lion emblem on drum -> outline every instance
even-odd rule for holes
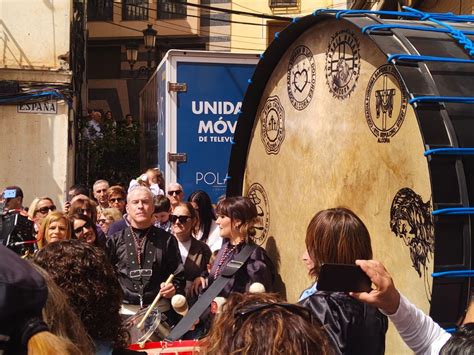
[[[431,299],[431,290],[428,267],[429,260],[433,257],[434,247],[434,228],[431,213],[432,208],[429,201],[423,202],[422,197],[409,188],[402,188],[396,194],[392,202],[390,214],[390,226],[391,230],[397,237],[401,238],[406,246],[409,247],[412,265],[419,277],[424,279],[425,289],[428,299]]]
[[[265,241],[268,233],[270,220],[270,211],[268,197],[266,192],[262,185],[258,183],[253,183],[250,187],[247,193],[247,197],[250,198],[255,205],[257,209],[258,216],[260,219],[260,223],[255,226],[256,234],[253,238],[258,245],[262,245]]]
[[[325,66],[326,81],[330,91],[334,97],[342,100],[348,97],[354,90],[360,74],[360,42],[352,30],[344,29],[334,34],[330,40],[326,54],[326,68]]]

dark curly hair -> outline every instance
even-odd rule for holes
[[[91,339],[111,342],[114,348],[122,348],[127,346],[128,335],[122,324],[119,312],[122,303],[123,295],[119,282],[115,275],[114,271],[105,254],[101,249],[77,240],[67,240],[48,244],[36,254],[34,262],[47,271],[56,283],[65,293],[71,306],[80,317]]]

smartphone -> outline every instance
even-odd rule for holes
[[[14,189],[6,189],[3,193],[3,198],[8,199],[15,198],[16,196],[16,190]]]
[[[317,283],[317,289],[321,291],[346,292],[370,292],[371,288],[371,283],[370,279],[358,265],[346,264],[331,264],[327,263],[322,265]]]

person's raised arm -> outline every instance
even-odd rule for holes
[[[355,293],[351,291],[350,295],[360,301],[378,308],[387,315],[394,325],[405,343],[417,354],[439,354],[439,350],[451,336],[429,317],[417,308],[398,292],[392,278],[382,263],[374,260],[357,260],[356,263],[368,275],[375,287],[374,289],[369,292]]]

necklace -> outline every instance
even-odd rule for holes
[[[148,228],[148,229],[145,233],[142,238],[139,238],[136,234],[132,227],[130,227],[131,234],[134,241],[134,245],[135,247],[137,256],[138,266],[141,267],[141,266],[142,246],[145,241],[148,234],[151,228]]]
[[[234,245],[230,248],[229,247],[230,243],[226,246],[222,255],[218,263],[214,273],[213,275],[214,281],[220,274],[220,272],[222,268],[231,255],[236,249],[237,247],[243,243],[244,242],[239,242],[238,244]]]

